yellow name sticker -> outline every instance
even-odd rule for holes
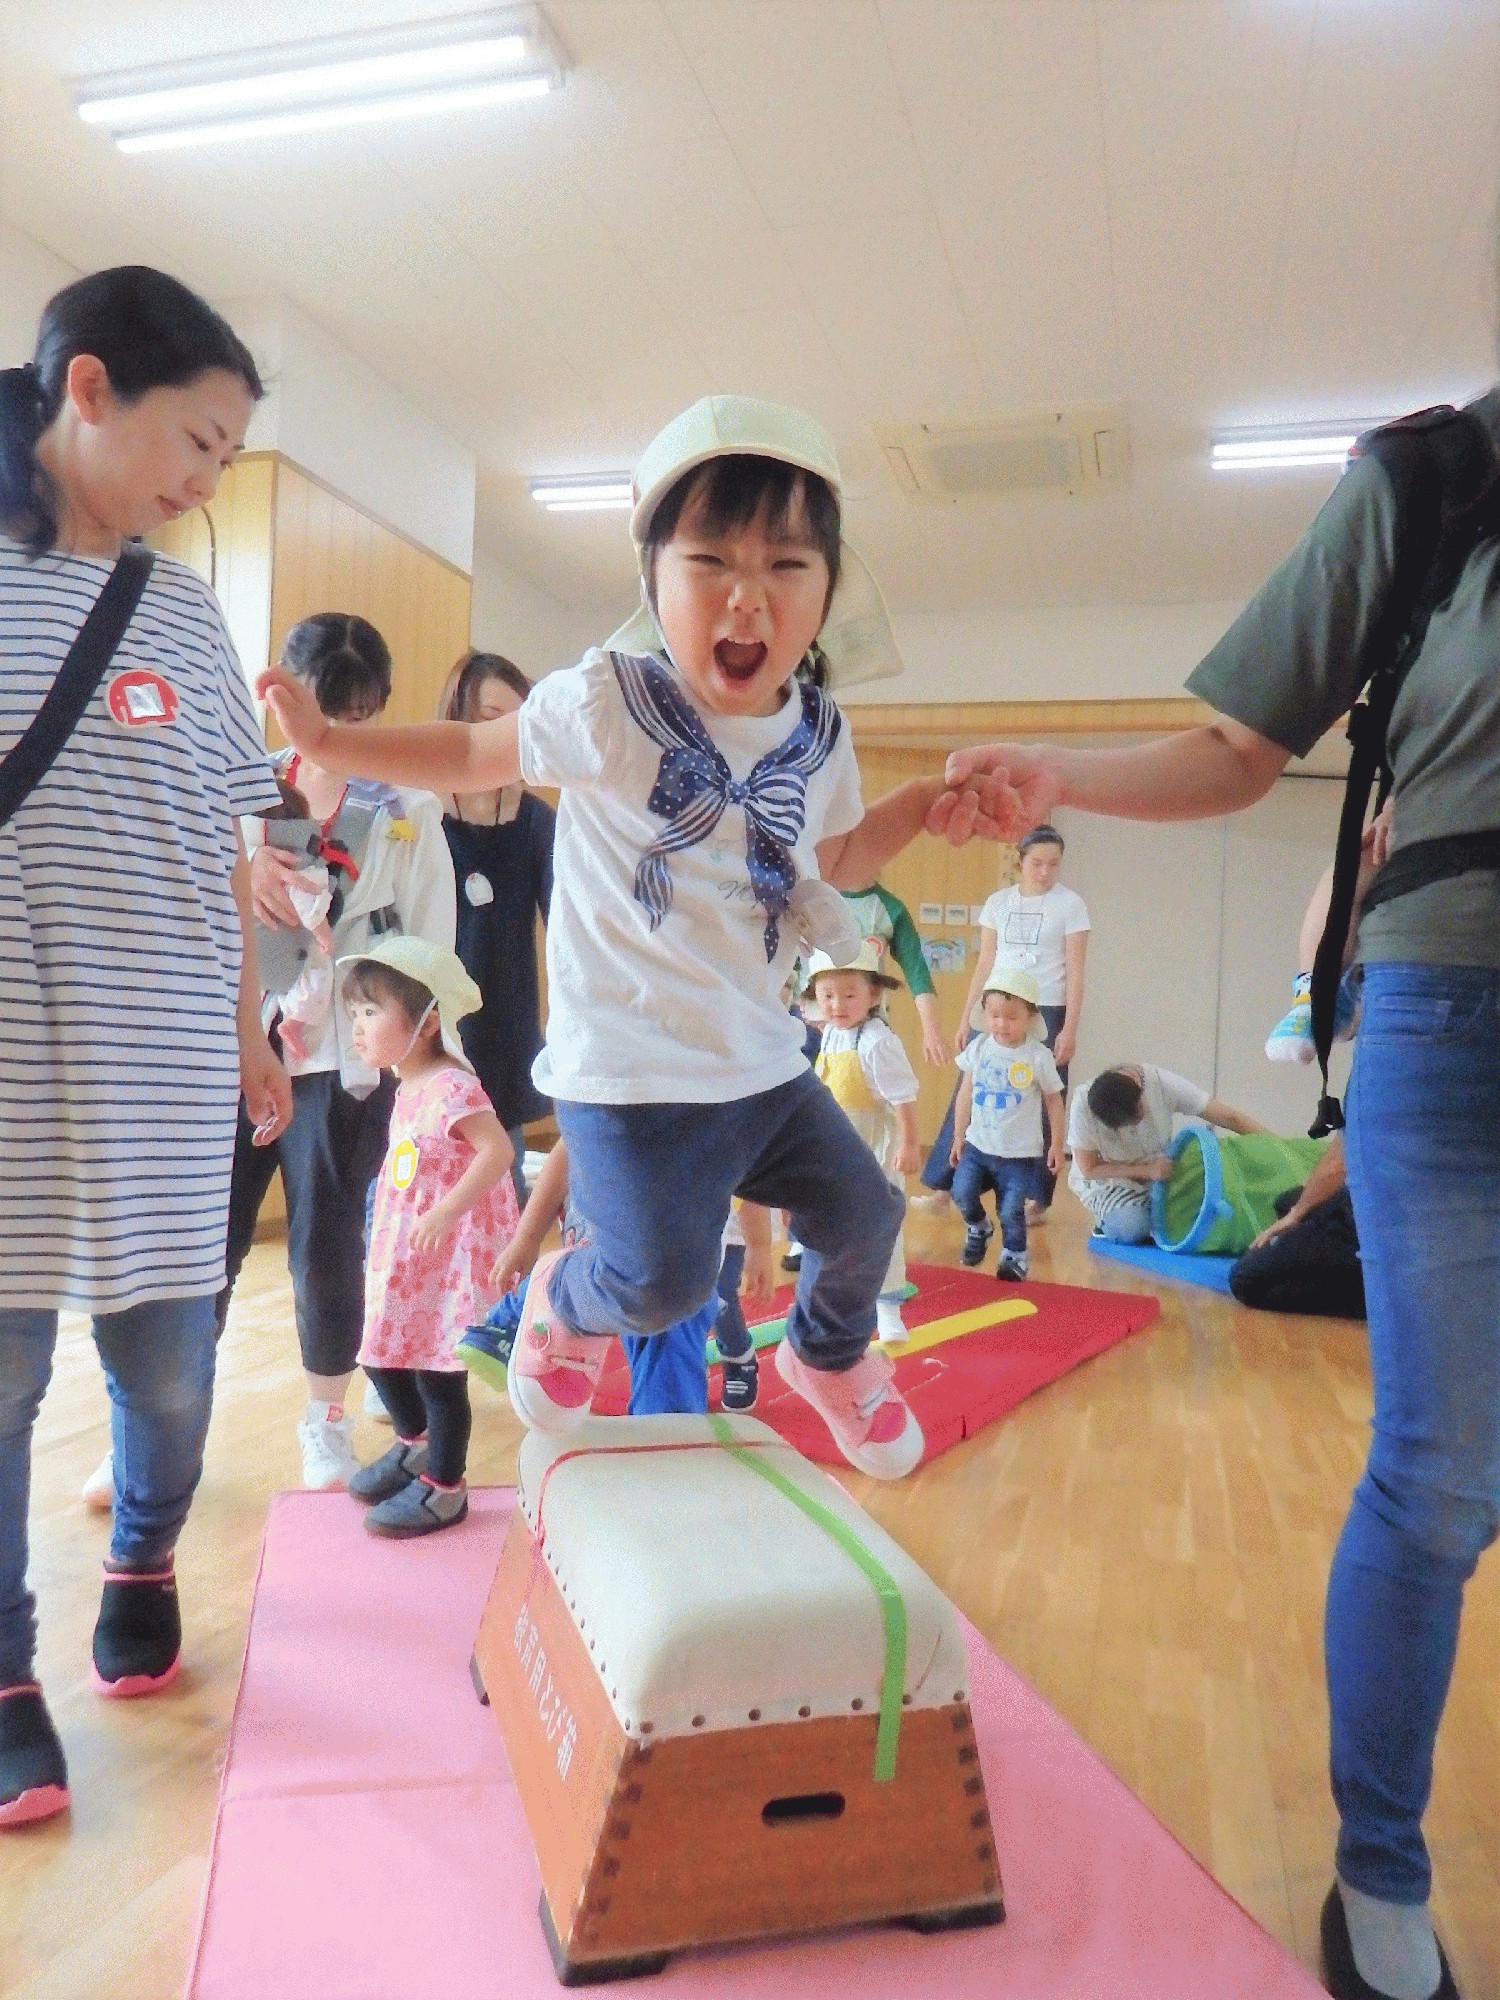
[[[416,1176],[418,1161],[418,1149],[411,1139],[403,1139],[394,1149],[391,1160],[391,1178],[393,1186],[400,1192],[411,1186]]]
[[[1020,1060],[1011,1063],[1008,1072],[1009,1085],[1014,1089],[1022,1091],[1029,1089],[1034,1081],[1033,1067],[1028,1061]]]

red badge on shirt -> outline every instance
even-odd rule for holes
[[[115,675],[109,686],[107,696],[109,711],[118,723],[131,728],[171,725],[176,719],[177,697],[168,682],[154,671],[132,670]]]

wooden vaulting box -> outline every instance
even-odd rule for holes
[[[518,1502],[475,1646],[475,1679],[497,1714],[541,1868],[543,1922],[565,1985],[657,1970],[680,1948],[891,1919],[933,1930],[998,1921],[1003,1914],[998,1867],[966,1693],[967,1658],[954,1611],[929,1579],[837,1485],[754,1419],[667,1417],[593,1422],[566,1443],[529,1434],[520,1453]]]

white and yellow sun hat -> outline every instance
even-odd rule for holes
[[[806,985],[810,990],[822,973],[847,971],[865,974],[884,987],[897,990],[902,981],[890,970],[885,944],[880,938],[867,938],[855,958],[841,962],[823,951],[814,952],[808,963]]]
[[[1039,988],[1034,977],[1021,968],[1005,965],[999,965],[993,968],[984,985],[980,1002],[971,1010],[970,1025],[975,1032],[983,1032],[985,1027],[983,997],[991,993],[1004,994],[1021,1000],[1035,1012],[1040,1012]]]
[[[704,397],[670,422],[645,449],[634,476],[630,531],[640,558],[654,511],[679,477],[714,458],[741,454],[768,457],[820,476],[842,500],[843,481],[831,435],[814,418],[791,407],[756,398],[724,395]],[[840,577],[818,638],[831,689],[901,674],[903,666],[883,599],[868,568],[846,540],[840,540]],[[664,642],[649,599],[643,565],[641,583],[642,607],[606,641],[608,650],[639,654],[661,650]]]
[[[339,958],[336,966],[341,974],[361,963],[374,962],[398,971],[427,988],[434,996],[443,1046],[448,1053],[468,1066],[458,1029],[459,1021],[482,1008],[482,993],[455,953],[423,938],[401,934],[387,934],[371,944],[367,950]]]

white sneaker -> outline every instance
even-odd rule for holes
[[[877,1299],[876,1309],[877,1325],[877,1338],[881,1345],[891,1345],[903,1343],[908,1339],[908,1330],[903,1319],[900,1300]]]
[[[115,1484],[112,1451],[105,1456],[83,1485],[81,1495],[83,1503],[89,1511],[107,1513],[113,1510],[115,1499]]]
[[[303,1486],[315,1491],[344,1490],[360,1464],[352,1445],[352,1419],[338,1405],[309,1401],[304,1418],[299,1422],[297,1433],[302,1455]]]
[[[369,1420],[392,1427],[393,1421],[384,1403],[374,1382],[367,1379],[363,1400],[363,1413]]]

